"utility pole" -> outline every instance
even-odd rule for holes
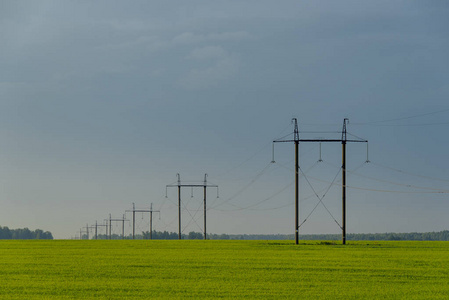
[[[342,244],[346,244],[346,147],[347,137],[346,124],[348,120],[346,117],[343,121],[342,136],[341,142],[342,146]]]
[[[125,220],[125,215],[120,219],[112,219],[111,214],[109,214],[109,228],[110,226],[109,235],[109,239],[112,239],[112,222],[122,222],[122,239],[124,239],[124,225],[125,221],[130,221],[126,219]]]
[[[95,234],[93,238],[96,240],[97,238],[97,224],[93,225],[92,225],[88,227],[88,230],[95,230]]]
[[[109,236],[109,238],[107,239],[111,240],[112,236],[112,229],[111,214],[109,214],[109,219],[104,219],[104,220],[106,223],[106,236]],[[109,227],[109,231],[108,229]]]
[[[150,206],[150,240],[152,240],[152,221],[153,207],[152,209],[153,203],[151,203]]]
[[[363,139],[353,140],[348,140],[346,126],[348,122],[348,118],[343,119],[343,124],[342,135],[341,139],[299,139],[299,133],[297,119],[293,117],[292,121],[294,124],[294,140],[274,140],[273,143],[286,142],[294,142],[295,146],[295,244],[298,244],[299,236],[299,167],[298,150],[300,142],[309,142],[316,143],[331,142],[340,142],[342,145],[342,215],[342,244],[346,244],[346,144],[349,142],[357,142],[368,143],[368,141]],[[274,153],[273,155],[273,163],[274,161]],[[321,159],[321,152],[320,154],[320,161]]]
[[[124,212],[132,212],[133,214],[133,239],[135,239],[135,213],[137,212],[146,213],[146,212],[150,213],[150,240],[152,237],[152,213],[155,212],[159,212],[160,214],[160,211],[154,211],[152,208],[152,202],[149,210],[147,209],[137,209],[136,211],[135,204],[134,202],[133,204],[133,209],[131,210],[127,210]]]
[[[109,221],[111,218],[111,214],[109,214],[109,219],[104,219],[104,220],[106,224],[106,238],[110,240],[111,238],[111,231],[112,233],[111,222]]]
[[[87,240],[89,240],[89,227],[87,223],[86,226],[86,227],[81,227],[80,230],[80,239],[83,239],[83,235],[82,237],[83,232],[87,232],[86,233]],[[84,228],[87,230],[83,231]]]
[[[124,228],[125,218],[125,214],[123,214],[122,225],[122,239],[124,239],[124,233],[125,229]]]
[[[132,238],[135,239],[135,203],[133,203],[133,231]]]
[[[135,239],[135,203],[133,203],[133,231],[132,238]]]
[[[109,228],[107,219],[104,219],[105,225],[104,225],[106,229],[106,239],[108,239],[109,232],[108,234],[108,232]]]
[[[152,225],[152,218],[153,212],[158,212],[160,217],[160,212],[158,209],[157,211],[153,210],[153,203],[151,203],[149,212],[150,214],[150,240],[152,240],[152,230],[153,232]]]
[[[178,238],[180,241],[182,237],[181,222],[181,184],[180,175],[181,174],[177,173],[178,181]]]
[[[98,224],[97,220],[95,223],[95,238],[97,241],[98,237],[98,227],[106,227],[106,238],[108,235],[108,230],[107,232],[108,228],[107,230],[108,225],[102,224]]]
[[[207,236],[206,231],[207,233],[206,226],[206,203],[207,185],[207,174],[205,174],[204,179],[204,185],[203,189],[204,193],[203,192],[204,196],[204,240],[208,239],[207,238]]]
[[[202,187],[204,190],[204,223],[204,239],[207,239],[206,224],[206,199],[207,193],[206,191],[208,187],[212,187],[217,188],[217,195],[218,193],[218,185],[212,185],[207,183],[207,174],[205,174],[204,178],[204,182],[201,186],[201,184],[181,184],[180,175],[178,172],[177,177],[177,184],[175,185],[167,185],[166,188],[171,187],[177,187],[178,189],[178,239],[181,239],[182,234],[181,223],[181,187],[189,187],[193,188],[198,187]]]
[[[86,228],[87,241],[88,239],[89,241],[89,227],[87,223],[85,228]]]
[[[284,142],[293,142],[295,145],[295,245],[299,244],[299,141],[300,141],[299,137],[299,133],[297,119],[293,117],[292,122],[294,125],[294,139],[292,140],[274,140],[273,143]],[[273,161],[271,162],[274,162],[274,158],[273,156]]]
[[[136,213],[135,208],[135,203],[131,203],[133,204],[133,209],[131,210],[126,210],[125,213],[128,212],[132,212],[133,218],[132,220],[133,226],[132,239],[135,239],[135,211]]]
[[[112,240],[112,218],[110,213],[109,216],[109,239]]]

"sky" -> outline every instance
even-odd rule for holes
[[[344,118],[349,118],[348,137],[368,140],[368,149],[365,143],[349,143],[347,147],[347,233],[440,231],[449,229],[449,168],[447,132],[449,128],[449,35],[449,4],[445,1],[205,1],[1,1],[0,6],[0,226],[49,230],[59,239],[76,237],[83,226],[104,222],[108,217],[119,218],[135,204],[136,208],[160,210],[154,216],[154,230],[178,232],[177,188],[165,188],[177,182],[178,173],[183,184],[202,184],[206,173],[208,182],[220,188],[208,188],[207,231],[211,233],[245,234],[294,234],[294,144],[275,143],[273,156],[272,141],[284,137],[288,139],[293,131],[292,118],[297,118],[301,138],[340,138]],[[341,221],[341,144],[300,144],[300,233],[339,233]],[[203,189],[182,188],[182,233],[203,231]],[[148,230],[148,213],[139,213],[136,231]],[[118,221],[113,228],[113,233],[122,233]]]

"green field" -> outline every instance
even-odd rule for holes
[[[345,246],[321,242],[306,242],[297,246],[290,242],[258,241],[205,241],[191,240],[173,241],[149,240],[101,241],[57,241],[0,241],[0,270],[1,276],[0,299],[22,299],[101,298],[105,299],[168,298],[282,298],[311,299],[316,298],[337,299],[341,298],[364,299],[382,298],[401,299],[449,299],[449,242],[351,242]]]

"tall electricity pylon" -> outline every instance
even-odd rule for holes
[[[105,220],[109,222],[109,239],[112,239],[112,222],[122,222],[122,239],[124,239],[124,225],[125,221],[130,221],[126,219],[125,220],[125,215],[123,215],[122,219],[112,219],[111,214],[109,214],[109,219],[107,219]]]
[[[135,213],[138,212],[146,213],[146,212],[150,213],[150,239],[152,239],[152,214],[153,212],[157,212],[160,213],[160,211],[158,210],[156,211],[152,209],[152,202],[149,210],[147,209],[136,209],[135,207],[135,203],[133,203],[133,209],[131,210],[126,210],[126,212],[132,212],[133,214],[133,231],[132,238],[135,239]]]
[[[206,220],[206,211],[207,213],[206,204],[207,188],[213,187],[217,188],[217,192],[218,190],[218,185],[212,185],[207,183],[207,179],[208,175],[206,173],[204,177],[204,182],[201,186],[201,184],[181,184],[180,174],[178,172],[177,177],[177,184],[167,185],[166,188],[173,187],[177,187],[178,189],[178,228],[179,226],[178,235],[178,239],[181,239],[182,232],[181,225],[181,187],[189,187],[193,188],[198,187],[203,187],[204,191],[204,201],[203,199],[204,205],[204,237],[205,241],[207,239]]]
[[[338,142],[342,144],[342,229],[342,244],[346,244],[346,144],[349,142],[360,142],[367,143],[368,141],[363,139],[355,140],[348,140],[346,126],[349,118],[344,118],[343,122],[343,126],[341,139],[299,139],[299,133],[297,119],[293,117],[292,121],[294,124],[294,140],[274,140],[273,143],[288,142],[293,142],[295,145],[295,244],[299,244],[299,143],[302,142],[320,143],[327,142]],[[274,154],[273,156],[273,163],[274,161]],[[273,147],[274,150],[274,144]]]

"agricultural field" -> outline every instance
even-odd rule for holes
[[[183,240],[179,241],[145,240],[97,240],[45,240],[22,241],[0,241],[0,299],[59,299],[90,298],[109,299],[178,298],[237,298],[366,299],[386,298],[393,299],[447,299],[449,294],[449,242],[350,242],[345,246],[331,243],[311,241],[296,245],[290,241],[217,241]]]

